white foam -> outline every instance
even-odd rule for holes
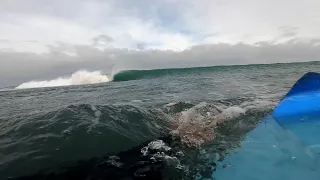
[[[165,107],[168,107],[176,105],[178,103],[172,102],[167,104],[166,103]]]
[[[141,151],[141,152],[143,156],[147,156],[149,154],[149,150],[165,151],[170,151],[171,149],[172,148],[168,146],[161,140],[157,140],[150,142],[148,145],[148,146],[142,148]]]
[[[99,122],[100,116],[101,118],[102,112],[99,110],[98,110],[96,106],[91,105],[91,108],[94,113],[95,117],[94,122],[93,120],[94,125],[98,124]]]
[[[243,103],[239,106],[242,108],[246,110],[247,111],[249,110],[262,111],[273,108],[277,103],[276,101],[259,100],[254,100],[256,101],[246,102]]]
[[[72,76],[64,77],[60,77],[56,79],[51,80],[39,81],[32,81],[23,83],[16,87],[15,89],[40,88],[45,87],[68,86],[73,85],[96,84],[97,83],[109,82],[111,80],[105,75],[104,75],[99,71],[95,71],[91,72],[84,70],[80,70],[70,75]]]
[[[140,100],[133,100],[130,102],[135,103],[142,103],[144,101]]]
[[[110,156],[108,160],[107,159],[107,163],[111,165],[119,168],[120,167],[124,164],[118,161],[121,159],[119,157],[114,155],[115,156]]]
[[[222,113],[217,116],[219,118],[217,119],[222,119],[227,120],[225,119],[230,119],[238,117],[246,112],[245,111],[243,108],[242,108],[235,106],[234,107],[230,107],[224,110],[223,111]]]
[[[91,105],[92,112],[93,110],[94,112],[95,117],[99,120],[99,119],[102,114],[103,113],[99,110],[98,110],[96,106]]]
[[[167,165],[180,169],[184,168],[183,167],[180,163],[179,159],[177,157],[166,154],[168,152],[172,150],[172,148],[167,145],[161,140],[156,140],[149,143],[148,146],[142,148],[141,151],[141,152],[143,156],[147,156],[150,155],[150,160],[152,160],[155,162],[160,161],[164,161]],[[180,157],[185,155],[184,154],[182,151],[181,151],[177,152],[177,153]],[[154,151],[149,151],[152,150]]]
[[[211,104],[209,104],[205,102],[202,102],[198,104],[191,108],[181,112],[179,117],[178,118],[180,124],[187,124],[189,123],[200,124],[198,125],[203,124],[209,119],[215,116],[216,115],[220,114],[220,111],[222,111],[222,108],[220,108]]]
[[[171,150],[171,148],[165,144],[162,140],[155,140],[157,141],[153,141],[148,144],[148,147],[152,150],[162,150],[167,151]]]
[[[172,122],[172,126],[170,126],[170,134],[181,137],[182,142],[186,143],[188,145],[193,146],[197,146],[201,145],[204,141],[210,141],[215,138],[216,133],[215,131],[215,127],[218,123],[222,123],[231,119],[235,119],[244,116],[242,115],[258,112],[263,112],[270,109],[275,105],[275,101],[270,101],[259,99],[255,99],[254,101],[250,101],[244,102],[238,105],[228,106],[221,103],[209,104],[211,103],[202,102],[188,109],[175,114],[171,118]],[[241,119],[239,119],[238,125],[248,126],[247,124],[243,124]],[[168,104],[174,106],[174,103]]]

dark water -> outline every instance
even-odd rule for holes
[[[228,150],[238,147],[240,141],[247,132],[253,129],[262,117],[270,113],[274,106],[300,76],[306,72],[313,71],[317,72],[320,67],[320,63],[312,62],[308,63],[214,67],[157,70],[143,71],[126,71],[115,74],[113,82],[91,85],[0,91],[0,179],[154,179],[195,179],[208,178],[222,167],[218,167],[216,162],[227,156]],[[204,121],[212,118],[219,118],[227,121],[212,131],[216,139],[206,141],[196,147],[184,142],[179,134],[172,133],[172,122],[179,120],[180,125],[191,123],[202,125]]]

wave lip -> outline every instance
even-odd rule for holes
[[[36,81],[31,81],[23,83],[16,87],[14,88],[17,89],[37,88],[46,87],[50,87],[65,86],[76,85],[93,84],[100,83],[109,82],[110,80],[107,75],[103,75],[100,71],[94,71],[90,72],[85,70],[79,70],[72,74],[71,76],[67,77],[60,77],[52,80]]]
[[[140,79],[149,78],[153,76],[157,76],[158,73],[154,70],[124,70],[114,74],[113,77],[113,81],[117,82],[118,81],[125,81],[136,80]],[[161,71],[160,74],[158,75],[161,75]]]
[[[142,70],[122,70],[118,72],[113,75],[113,81],[126,81],[144,79],[148,79],[155,78],[168,75],[175,75],[178,73],[188,73],[188,69],[184,68],[179,69],[177,68],[172,68],[170,69],[160,69]]]

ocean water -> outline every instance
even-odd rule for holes
[[[121,71],[108,78],[98,72],[94,72],[101,80],[95,78],[87,72],[85,81],[76,77],[76,84],[71,86],[64,86],[74,84],[66,78],[62,79],[63,83],[59,84],[60,80],[26,83],[16,88],[8,88],[0,90],[0,179],[206,179],[213,179],[217,170],[216,166],[228,167],[221,163],[231,150],[239,148],[245,135],[255,129],[262,118],[270,114],[273,108],[291,87],[304,73],[312,71],[317,72],[320,68],[320,63],[316,62],[302,63],[259,65],[225,66],[172,69]],[[185,127],[200,127],[200,134],[187,135]],[[213,120],[220,120],[224,122],[213,128],[203,128]],[[52,83],[57,87],[47,87]],[[92,78],[95,84],[90,85]]]

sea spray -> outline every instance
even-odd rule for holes
[[[74,73],[70,76],[64,77],[60,77],[52,80],[36,81],[36,80],[23,83],[16,87],[15,89],[39,88],[44,87],[69,86],[72,85],[76,85],[93,84],[100,83],[109,82],[110,80],[107,75],[102,74],[100,71],[94,71],[90,72],[85,70],[79,70]]]

